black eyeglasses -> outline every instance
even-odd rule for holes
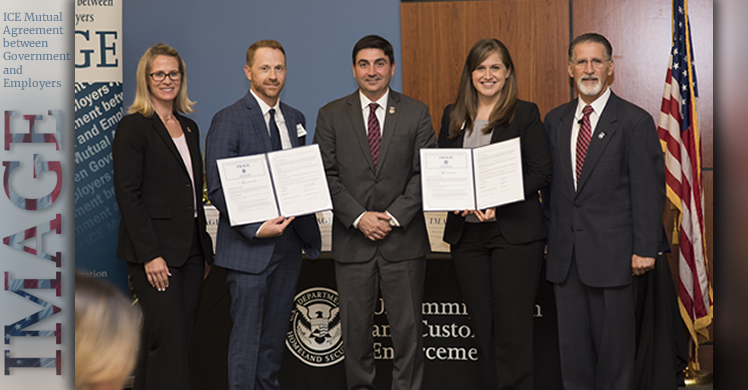
[[[167,76],[169,77],[171,81],[179,81],[181,78],[182,73],[177,71],[173,71],[169,73],[159,72],[151,73],[150,75],[154,81],[159,82],[160,82],[164,81]]]

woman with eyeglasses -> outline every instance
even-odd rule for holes
[[[533,390],[533,313],[546,232],[537,191],[548,186],[551,178],[551,164],[548,140],[535,103],[519,100],[515,66],[505,45],[497,39],[483,39],[474,44],[465,60],[456,102],[445,107],[438,142],[440,148],[475,148],[516,138],[520,139],[525,200],[485,210],[461,210],[448,214],[443,240],[449,243],[459,285],[468,310],[479,347],[481,367],[486,389]]]
[[[117,257],[126,260],[133,291],[138,299],[144,319],[135,376],[134,389],[188,389],[188,357],[193,325],[199,302],[205,270],[213,260],[211,239],[206,231],[206,221],[202,203],[203,171],[199,145],[199,131],[195,122],[181,114],[195,112],[187,95],[187,80],[184,62],[175,49],[163,44],[157,44],[147,49],[137,67],[136,95],[127,115],[119,122],[113,144],[114,187],[121,217],[118,240]]]

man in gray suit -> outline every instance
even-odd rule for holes
[[[562,377],[565,389],[633,389],[635,343],[633,275],[641,275],[653,268],[660,240],[665,194],[663,157],[653,119],[647,112],[613,94],[607,84],[614,71],[611,45],[605,37],[592,33],[579,36],[569,46],[569,71],[579,98],[551,110],[544,120],[551,147],[553,174],[550,190],[543,195],[547,214],[550,219],[547,261],[547,279],[553,283],[557,306]]]
[[[419,149],[437,147],[428,108],[425,104],[390,90],[389,83],[395,72],[393,49],[389,41],[371,34],[358,41],[352,53],[354,76],[360,88],[356,92],[326,105],[319,111],[314,140],[320,147],[334,208],[332,255],[335,261],[336,278],[340,299],[347,384],[349,389],[372,389],[375,375],[372,331],[375,306],[381,289],[392,333],[392,340],[395,351],[392,389],[420,389],[423,375],[423,358],[421,333],[421,308],[425,270],[425,256],[430,249],[421,203]]]

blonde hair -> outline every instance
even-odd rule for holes
[[[153,60],[160,55],[174,57],[178,62],[181,75],[181,80],[180,89],[174,103],[174,112],[189,113],[196,112],[193,108],[195,102],[189,100],[187,92],[187,81],[186,66],[183,60],[176,50],[166,44],[160,43],[152,46],[144,53],[139,62],[136,73],[136,94],[133,103],[128,109],[129,114],[138,113],[149,118],[154,113],[154,109],[148,84]]]
[[[87,390],[99,383],[115,382],[124,384],[125,379],[131,374],[135,365],[139,342],[140,328],[140,313],[137,307],[133,306],[127,297],[108,283],[79,274],[75,274],[75,390]]]

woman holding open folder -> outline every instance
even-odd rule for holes
[[[212,244],[206,229],[206,220],[202,203],[203,170],[199,146],[199,131],[196,123],[180,114],[193,112],[193,103],[188,98],[184,62],[175,49],[163,44],[157,44],[148,49],[141,58],[136,73],[136,95],[127,115],[119,122],[113,144],[114,187],[121,216],[118,240],[117,257],[126,260],[133,289],[138,298],[143,315],[142,336],[135,376],[134,389],[188,389],[188,357],[193,325],[199,302],[206,261],[212,263]]]
[[[456,101],[444,109],[438,143],[441,148],[473,148],[520,137],[525,200],[489,209],[456,211],[448,215],[443,240],[449,243],[460,287],[469,312],[479,346],[483,378],[487,389],[533,389],[533,311],[546,233],[537,191],[549,185],[551,177],[551,163],[547,137],[536,104],[517,99],[516,69],[505,45],[496,39],[482,39],[472,47],[465,61]]]

